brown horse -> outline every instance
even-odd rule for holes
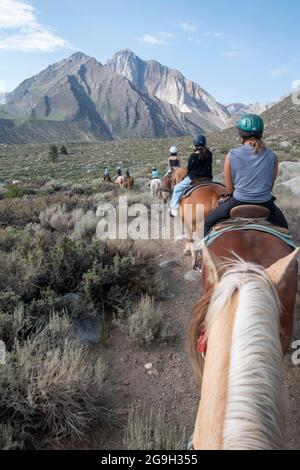
[[[196,450],[247,449],[279,449],[284,447],[284,431],[283,408],[281,398],[281,380],[282,356],[287,350],[291,340],[297,285],[297,267],[296,258],[300,249],[294,251],[282,241],[271,234],[250,230],[224,233],[212,243],[209,250],[203,246],[203,296],[194,308],[189,340],[189,344],[194,372],[202,384],[200,404],[194,432],[193,445]],[[203,341],[207,346],[205,362],[200,352],[203,348]]]
[[[134,178],[130,176],[127,176],[124,181],[124,185],[123,186],[126,190],[131,191],[133,189],[134,183]]]
[[[217,207],[218,201],[225,191],[224,186],[218,183],[207,182],[207,184],[196,189],[187,197],[182,199],[180,203],[180,209],[179,213],[183,229],[186,239],[186,245],[184,253],[187,255],[192,255],[193,259],[193,267],[195,267],[197,255],[198,254],[197,249],[193,247],[194,239],[194,235],[200,239],[202,238],[199,225],[203,225],[205,217],[214,209]],[[202,208],[202,211],[198,212],[198,208]]]
[[[183,168],[179,167],[172,169],[172,170],[171,174],[164,176],[162,182],[162,196],[164,204],[167,204],[168,200],[171,198],[174,188],[174,186],[184,179],[187,175],[187,170]]]
[[[104,176],[104,182],[106,182],[111,183],[112,181],[111,177],[108,175],[106,176]]]

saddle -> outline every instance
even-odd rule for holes
[[[214,182],[210,179],[206,178],[201,178],[199,179],[193,180],[191,185],[185,190],[181,198],[182,199],[184,199],[190,196],[195,190],[199,188],[208,186],[215,185],[221,186],[225,188],[225,187],[222,183]]]
[[[257,224],[261,227],[265,227],[267,232],[268,228],[269,228],[284,235],[289,235],[289,230],[282,227],[275,226],[270,222],[268,220],[270,213],[269,209],[262,206],[256,205],[242,205],[236,207],[232,209],[230,214],[231,218],[220,222],[213,228],[214,232],[218,232],[223,230],[227,228],[229,229],[249,227],[249,226]]]

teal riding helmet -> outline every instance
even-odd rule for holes
[[[240,135],[245,137],[252,136],[260,138],[262,137],[264,130],[264,123],[263,119],[259,116],[254,114],[250,114],[248,115],[242,116],[239,120],[236,126],[240,133]]]

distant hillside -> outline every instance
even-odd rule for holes
[[[300,120],[300,105],[294,104],[292,100],[292,96],[290,95],[277,103],[262,114],[261,115],[265,122],[265,137],[268,138],[276,137],[276,138],[288,140],[288,139],[299,138]],[[237,134],[236,128],[232,127],[219,133],[220,140],[227,142],[236,140]]]
[[[84,129],[84,123],[79,124],[75,122],[70,122],[66,121],[62,122],[46,120],[31,119],[23,122],[18,122],[11,119],[0,119],[0,143],[13,144],[24,143],[22,144],[38,143],[65,142],[88,141],[102,140],[104,138],[100,133],[97,140],[97,135],[95,132],[91,132],[88,128]]]
[[[226,106],[227,109],[229,113],[232,117],[233,119],[237,119],[239,116],[247,114],[261,114],[276,104],[276,102],[272,102],[274,103],[256,103],[252,104],[234,103],[227,105]]]

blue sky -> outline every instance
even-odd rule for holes
[[[50,64],[69,56],[77,49],[95,57],[103,63],[119,49],[130,48],[144,59],[154,59],[173,68],[177,68],[187,77],[197,82],[221,102],[262,102],[274,100],[289,92],[293,82],[300,79],[300,30],[299,26],[300,10],[300,0],[264,0],[252,0],[247,3],[236,0],[154,0],[147,2],[131,0],[22,0],[0,0],[0,87],[6,86],[9,91],[23,80],[39,72]]]

